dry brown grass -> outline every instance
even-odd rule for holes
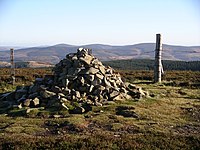
[[[0,117],[0,149],[81,149],[200,149],[200,93],[199,89],[193,89],[189,87],[172,86],[168,85],[168,81],[161,84],[153,84],[149,81],[143,80],[132,80],[134,84],[136,84],[142,87],[150,93],[153,97],[145,98],[139,101],[130,100],[118,102],[114,104],[106,105],[99,107],[93,107],[91,111],[81,115],[66,113],[65,118],[50,118],[51,114],[61,114],[65,112],[47,110],[39,112],[30,116],[20,116],[20,115],[12,117],[1,114]],[[129,108],[135,108],[132,110],[139,116],[138,118],[130,117],[125,117],[117,113],[116,111],[118,107]],[[43,113],[47,116],[45,117],[38,114]],[[14,110],[13,113],[14,114],[19,110]]]

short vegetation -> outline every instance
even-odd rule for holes
[[[15,109],[10,111],[6,114],[2,112],[0,115],[0,149],[58,149],[134,149],[189,149],[200,149],[200,90],[200,71],[166,71],[163,77],[164,81],[160,84],[152,84],[153,75],[153,71],[137,70],[124,70],[120,67],[116,67],[122,76],[124,80],[140,86],[145,90],[149,92],[150,97],[137,101],[133,100],[123,101],[119,101],[115,103],[109,103],[102,106],[92,106],[91,111],[80,114],[75,114],[60,110],[31,110],[30,114],[25,113],[25,109]],[[14,90],[17,85],[30,85],[37,78],[43,77],[47,74],[52,74],[51,69],[16,69],[16,83],[13,87],[10,83],[9,69],[0,69],[0,94]],[[0,110],[5,109],[2,104]]]
[[[153,70],[154,68],[154,60],[146,59],[131,59],[129,60],[124,60],[106,61],[104,63],[105,65],[109,65],[113,67],[114,68],[122,70]],[[187,70],[194,71],[200,71],[200,61],[188,61],[190,62],[184,61],[177,61],[167,60],[163,60],[162,62],[164,70],[171,71],[169,70],[185,71],[189,71]]]

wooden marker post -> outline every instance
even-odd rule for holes
[[[156,34],[156,42],[155,57],[154,72],[154,81],[155,83],[160,82],[161,82],[161,76],[163,72],[163,69],[161,59],[162,46],[161,39],[161,34]]]
[[[10,51],[10,57],[11,69],[10,73],[11,77],[11,82],[14,86],[15,82],[15,70],[14,57],[14,49],[11,48]]]

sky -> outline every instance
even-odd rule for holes
[[[158,33],[162,34],[162,40],[164,44],[191,46],[200,46],[200,0],[0,0],[0,46],[38,46],[53,45],[62,43],[76,45],[94,44],[129,45],[140,43],[155,43],[156,35]]]

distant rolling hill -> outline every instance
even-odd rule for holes
[[[54,64],[58,62],[66,56],[66,54],[76,52],[77,48],[81,47],[88,48],[92,49],[93,55],[94,55],[101,60],[105,61],[109,60],[130,59],[154,59],[154,57],[155,43],[140,43],[142,44],[129,45],[121,46],[117,46],[98,44],[94,44],[78,46],[71,45],[65,44],[60,44],[52,46],[42,47],[35,47],[19,49],[15,50],[15,60],[18,61],[32,61],[45,62],[49,63]],[[176,46],[163,44],[163,59],[166,60],[171,60],[194,61],[199,61],[200,59],[200,46],[189,46],[191,47],[183,46]],[[10,57],[9,51],[5,51],[0,51],[0,61],[8,61]]]

